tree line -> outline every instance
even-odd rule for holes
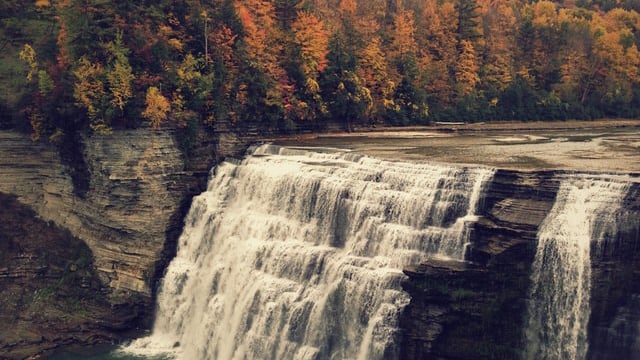
[[[14,117],[28,120],[34,139],[46,137],[55,143],[71,132],[80,130],[109,135],[113,128],[130,128],[149,124],[155,128],[170,126],[187,129],[225,124],[231,128],[267,130],[321,129],[329,125],[341,126],[426,124],[434,121],[534,120],[636,117],[640,114],[639,88],[640,0],[582,0],[548,1],[504,0],[181,0],[138,1],[86,0],[38,0],[29,4],[8,0],[1,6],[0,27],[22,63],[20,76],[26,90],[12,103],[2,104]]]

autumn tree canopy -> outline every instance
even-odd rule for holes
[[[183,127],[221,127],[245,131],[274,131],[374,124],[424,124],[434,120],[533,120],[606,117],[628,117],[640,115],[640,18],[636,2],[485,0],[230,0],[208,1],[192,0],[145,2],[98,0],[37,1],[28,3],[10,2],[2,6],[1,27],[8,55],[21,67],[21,90],[1,99],[1,106],[12,109],[13,123],[27,122],[33,128],[34,138],[60,139],[60,135],[75,130],[109,134],[113,127],[162,126]]]

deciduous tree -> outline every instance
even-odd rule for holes
[[[150,121],[152,128],[156,129],[160,128],[161,124],[168,118],[168,114],[171,108],[170,104],[166,97],[164,97],[158,88],[154,86],[148,88],[145,101],[146,107],[141,115]]]

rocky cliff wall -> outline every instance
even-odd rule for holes
[[[67,149],[63,159],[56,147],[46,143],[31,141],[27,135],[0,130],[0,193],[14,196],[18,203],[29,207],[41,219],[69,232],[73,236],[83,241],[91,252],[95,274],[101,295],[113,306],[127,308],[107,322],[132,324],[149,321],[153,306],[154,289],[164,269],[174,254],[176,241],[181,232],[183,219],[190,204],[191,197],[204,189],[210,169],[218,160],[227,156],[241,156],[250,140],[225,131],[216,135],[200,132],[187,161],[178,147],[174,130],[155,131],[147,129],[117,131],[111,136],[93,136],[82,139],[76,149]],[[8,279],[2,286],[12,286]],[[0,341],[0,348],[8,344]]]
[[[139,316],[144,310],[141,303],[115,304],[108,301],[109,290],[103,287],[95,269],[91,251],[84,242],[72,236],[69,232],[39,218],[31,208],[18,202],[15,197],[0,193],[0,291],[0,359],[23,359],[45,350],[67,344],[94,344],[117,340],[117,334],[135,328]]]
[[[472,228],[472,241],[467,254],[468,263],[432,260],[418,266],[408,267],[406,273],[411,276],[404,284],[412,299],[401,320],[404,335],[402,349],[402,359],[522,359],[525,342],[524,330],[526,318],[532,263],[536,254],[538,229],[554,204],[559,185],[555,172],[523,172],[498,170],[487,190],[479,212],[481,218]],[[603,249],[596,250],[592,244],[591,313],[588,329],[588,359],[635,359],[640,357],[639,327],[640,323],[639,293],[640,255],[640,183],[632,184],[622,206],[624,210],[617,220],[619,226]]]
[[[12,132],[0,131],[0,192],[16,195],[19,201],[31,207],[43,219],[70,230],[72,234],[85,241],[94,254],[98,273],[105,285],[115,290],[151,297],[158,264],[166,259],[182,227],[182,218],[188,207],[191,196],[200,192],[206,184],[209,171],[217,159],[243,154],[249,140],[238,137],[232,133],[224,133],[217,136],[200,134],[195,147],[198,151],[186,161],[177,144],[172,130],[155,131],[148,129],[117,131],[111,136],[94,136],[83,139],[79,150],[83,155],[72,157],[83,164],[72,164],[61,159],[56,148],[50,145],[32,141],[26,136]],[[83,183],[83,191],[77,191],[78,183]],[[74,166],[80,166],[84,171],[76,172]]]
[[[89,179],[79,179],[87,184],[87,190],[80,197],[74,189],[70,167],[62,162],[56,149],[45,144],[35,143],[16,133],[0,132],[0,192],[17,195],[19,201],[32,207],[41,218],[70,230],[72,234],[85,241],[93,253],[98,274],[105,285],[122,293],[133,292],[150,298],[152,289],[151,282],[166,242],[166,234],[172,228],[181,226],[173,216],[180,208],[181,201],[186,194],[195,192],[199,180],[198,175],[185,170],[181,154],[169,132],[137,131],[123,131],[108,137],[95,136],[84,140],[83,157]]]

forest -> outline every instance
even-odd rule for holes
[[[320,130],[333,125],[349,130],[356,126],[427,124],[434,121],[548,120],[635,117],[640,116],[640,25],[640,0],[568,0],[559,2],[515,0],[170,0],[40,0],[29,2],[3,0],[0,5],[0,125],[30,132],[33,138],[58,142],[71,133],[110,134],[113,129],[144,127],[206,128],[221,124],[237,130],[276,131]]]

